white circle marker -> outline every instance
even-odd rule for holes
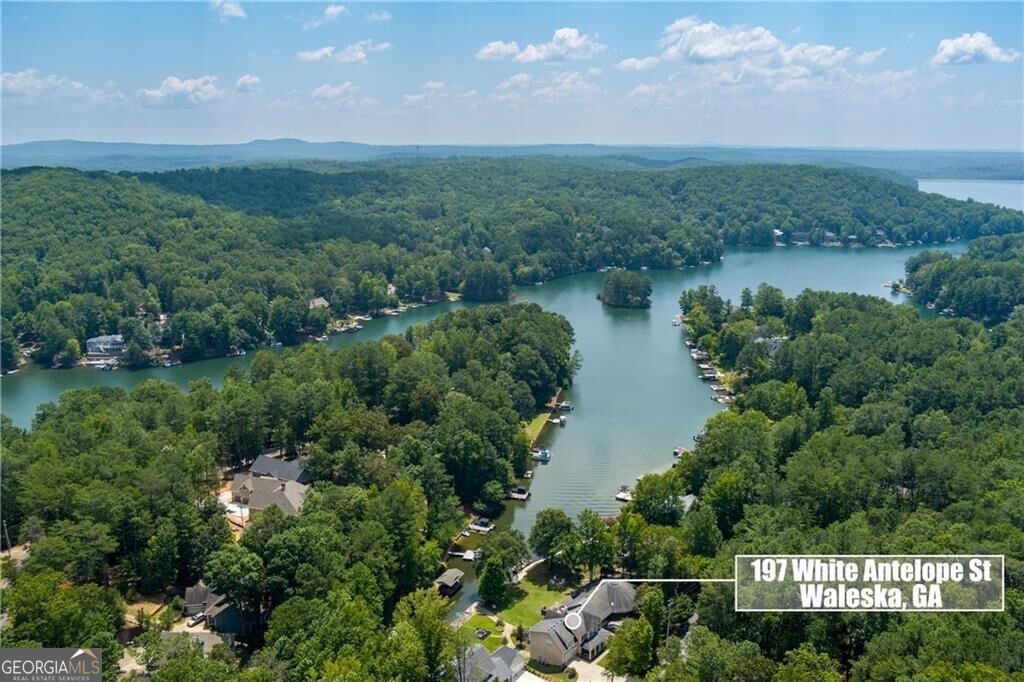
[[[571,630],[575,630],[583,626],[582,618],[578,612],[570,612],[564,618],[564,624]]]

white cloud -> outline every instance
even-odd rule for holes
[[[593,84],[586,82],[581,74],[575,71],[569,71],[554,74],[549,85],[538,89],[533,92],[534,96],[544,99],[557,99],[569,97],[580,97],[600,93],[600,88]]]
[[[311,93],[311,97],[318,99],[335,99],[352,94],[358,90],[358,86],[349,81],[346,81],[337,85],[323,84],[314,89]]]
[[[369,21],[391,21],[393,17],[390,12],[383,10],[379,10],[377,11],[371,12],[365,15],[365,19]]]
[[[151,89],[143,89],[139,91],[139,98],[143,105],[150,106],[190,106],[213,102],[221,99],[224,94],[217,86],[217,77],[210,75],[195,78],[182,79],[175,76],[167,76],[157,88]]]
[[[302,25],[304,30],[310,30],[316,28],[336,19],[348,13],[347,7],[342,4],[331,4],[326,7],[320,17],[306,22]]]
[[[370,39],[366,39],[348,46],[340,51],[333,46],[327,46],[312,50],[299,52],[296,56],[301,61],[311,62],[320,61],[334,61],[344,63],[355,63],[364,64],[368,62],[368,57],[370,53],[388,50],[392,47],[389,42],[376,43]]]
[[[990,36],[982,32],[974,33],[965,33],[956,38],[945,39],[939,42],[935,55],[931,59],[931,65],[936,66],[951,64],[964,64],[974,62],[986,62],[1011,63],[1022,57],[1018,50],[1000,48]]]
[[[421,87],[422,90],[427,91],[437,91],[444,90],[446,86],[444,82],[441,81],[427,80]]]
[[[830,45],[822,44],[799,43],[790,47],[780,47],[777,53],[783,64],[802,63],[819,67],[832,67],[848,59],[854,52],[848,47],[840,48]]]
[[[603,73],[602,69],[596,67],[592,67],[588,69],[587,74],[590,76],[599,76]]]
[[[490,41],[476,52],[475,58],[479,60],[501,60],[507,57],[515,55],[519,52],[519,45],[514,41],[504,42],[504,41]]]
[[[882,56],[886,52],[886,48],[883,47],[878,49],[864,52],[857,56],[855,60],[858,65],[868,65],[872,63]]]
[[[656,66],[660,63],[660,58],[651,56],[643,58],[627,58],[622,60],[615,65],[616,69],[622,71],[644,71],[652,68]]]
[[[125,100],[121,92],[96,89],[64,76],[52,74],[40,75],[37,69],[26,69],[18,72],[4,72],[0,77],[0,92],[12,101],[28,103],[36,103],[44,101],[77,101],[89,103],[109,103]],[[108,83],[108,87],[112,88],[114,83]]]
[[[313,50],[297,52],[297,58],[301,61],[311,62],[329,60],[334,56],[335,50],[334,46],[327,46]]]
[[[440,81],[428,80],[421,87],[419,93],[412,93],[403,95],[403,104],[406,106],[431,106],[436,98],[448,96],[447,87],[445,83]]]
[[[523,63],[533,63],[554,60],[572,60],[589,58],[605,50],[606,46],[597,41],[596,37],[581,33],[578,28],[566,27],[555,30],[551,41],[539,44],[529,44],[515,56],[515,61]]]
[[[227,0],[211,0],[211,9],[217,14],[220,21],[225,22],[234,19],[246,19],[246,13],[239,2]]]
[[[250,92],[259,89],[262,80],[257,76],[252,74],[244,74],[237,79],[235,87],[236,90],[242,92]]]
[[[531,81],[533,77],[525,73],[517,73],[496,86],[496,90],[506,90],[519,89],[527,86]]]
[[[662,57],[668,60],[683,58],[695,60],[710,60],[731,59],[739,56],[777,51],[783,44],[771,31],[763,27],[749,28],[741,25],[729,27],[723,27],[709,21],[703,23],[696,15],[677,20],[665,28],[662,43],[664,50]]]

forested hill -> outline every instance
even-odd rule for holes
[[[297,139],[270,139],[237,144],[190,145],[182,144],[111,143],[71,140],[37,141],[4,145],[0,155],[4,169],[36,165],[73,167],[88,170],[157,171],[208,166],[301,161],[334,161],[353,162],[394,159],[445,159],[459,157],[480,157],[499,158],[544,156],[588,160],[614,159],[641,166],[781,163],[886,169],[914,178],[1024,179],[1024,158],[1019,151],[955,151],[745,147],[705,145],[700,146],[567,144],[521,145],[373,145],[342,141],[313,143]]]
[[[333,174],[286,168],[199,170],[137,175],[52,169],[24,169],[3,173],[5,260],[2,274],[4,309],[2,360],[7,367],[19,342],[38,345],[37,362],[73,364],[86,338],[105,333],[122,333],[140,362],[151,343],[178,351],[187,360],[261,344],[272,335],[287,344],[323,329],[329,314],[307,311],[310,298],[325,297],[332,317],[371,312],[406,301],[426,301],[462,289],[479,299],[507,298],[508,282],[530,283],[605,266],[673,268],[719,259],[725,244],[770,245],[777,239],[864,245],[914,241],[930,242],[1023,231],[1021,212],[927,194],[877,176],[817,167],[755,165],[688,168],[661,171],[617,170],[552,159],[463,159],[424,163],[392,162]]]
[[[979,238],[972,242],[965,253],[957,258],[945,253],[926,251],[908,260],[906,282],[916,297],[940,310],[949,309],[955,314],[969,317],[989,323],[999,322],[1009,318],[1015,307],[1024,305],[1024,234]]]

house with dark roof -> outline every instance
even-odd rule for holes
[[[546,665],[563,667],[578,655],[592,661],[605,650],[608,640],[613,634],[603,626],[612,618],[629,614],[635,610],[637,598],[636,588],[633,584],[622,581],[602,581],[596,588],[583,592],[566,605],[564,616],[543,620],[529,631],[531,659]],[[568,625],[576,624],[575,628]]]
[[[275,478],[284,481],[293,481],[306,485],[312,482],[312,475],[302,467],[297,459],[291,460],[286,460],[261,454],[256,459],[250,467],[249,472],[258,476]]]
[[[525,660],[519,652],[506,646],[501,647],[492,653],[488,653],[485,647],[477,643],[471,649],[469,655],[463,663],[464,668],[458,676],[462,680],[469,682],[511,682],[519,677],[525,669]]]
[[[209,597],[211,593],[211,589],[201,580],[194,585],[186,588],[184,600],[185,602],[185,616],[191,616],[205,612],[209,602]]]
[[[458,569],[451,568],[446,570],[443,574],[433,582],[442,596],[451,596],[460,590],[463,584],[464,572]]]
[[[231,490],[232,502],[247,505],[251,512],[259,511],[275,505],[288,515],[296,515],[300,512],[309,487],[291,480],[279,480],[275,478],[255,476],[251,472],[233,479]]]

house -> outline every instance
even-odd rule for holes
[[[238,607],[233,604],[224,596],[216,592],[201,580],[194,585],[186,588],[185,599],[186,610],[185,614],[190,616],[203,612],[206,616],[206,627],[222,634],[235,635],[249,632],[251,625],[249,617]],[[204,650],[207,645],[204,641]]]
[[[594,589],[581,593],[566,606],[566,616],[543,620],[529,631],[531,659],[546,665],[562,668],[578,655],[592,661],[603,652],[612,633],[603,626],[610,618],[630,613],[636,609],[637,594],[635,586],[625,581],[603,581]],[[573,628],[568,627],[577,623]]]
[[[230,601],[224,596],[215,593],[211,593],[212,604],[206,609],[206,626],[218,633],[232,635],[241,635],[248,634],[252,629],[252,622],[249,616],[239,607]]]
[[[471,649],[464,663],[464,668],[459,678],[468,682],[511,682],[519,677],[525,669],[525,660],[520,653],[506,646],[501,647],[493,653],[488,653],[485,647],[477,643]]]
[[[458,569],[447,569],[443,574],[433,582],[442,596],[450,596],[461,590],[464,572]]]
[[[201,580],[194,585],[186,588],[184,600],[185,602],[185,616],[191,616],[205,612],[208,603],[211,589]]]
[[[326,299],[322,297],[316,297],[308,301],[308,306],[310,310],[319,309],[328,309],[330,305]]]
[[[233,502],[246,505],[251,512],[262,510],[275,505],[288,515],[296,515],[300,512],[308,490],[308,486],[294,481],[284,481],[268,477],[261,477],[248,473],[233,480],[231,490],[231,498]]]
[[[300,465],[297,460],[290,460],[278,459],[261,453],[249,468],[249,472],[261,477],[271,477],[283,481],[293,481],[305,485],[312,482],[312,475]]]
[[[89,354],[115,354],[123,352],[124,348],[124,343],[123,336],[119,334],[113,335],[104,335],[91,338],[86,340],[86,352]]]

